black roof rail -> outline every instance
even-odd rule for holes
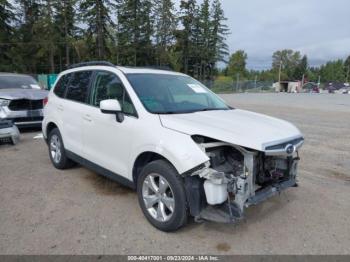
[[[108,66],[115,67],[115,65],[114,64],[107,61],[91,61],[87,62],[84,62],[70,65],[67,69],[71,69],[80,67],[89,66]]]

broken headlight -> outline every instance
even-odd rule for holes
[[[0,107],[7,106],[10,104],[10,100],[2,99],[0,99]]]

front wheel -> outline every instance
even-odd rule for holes
[[[137,188],[138,197],[140,206],[145,216],[152,225],[160,230],[168,232],[171,231],[175,231],[187,223],[186,198],[184,187],[180,177],[174,167],[164,160],[158,160],[148,164],[142,171],[138,179]]]

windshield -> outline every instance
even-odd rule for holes
[[[194,113],[192,112],[215,110],[229,110],[230,108],[216,95],[199,82],[189,76],[158,74],[127,74],[127,77],[141,101],[147,110],[152,113],[160,114]]]
[[[21,75],[0,75],[0,89],[16,89],[20,88],[27,89],[40,89],[40,87],[36,81],[31,76]]]

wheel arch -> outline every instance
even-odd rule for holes
[[[51,131],[55,128],[59,128],[58,127],[54,122],[49,122],[46,127],[46,135],[48,136]]]
[[[175,170],[177,170],[176,168],[167,158],[160,154],[152,151],[147,151],[140,153],[135,160],[133,165],[132,172],[132,176],[133,182],[135,186],[137,185],[137,181],[138,177],[142,170],[147,164],[156,160],[164,160],[174,167]]]

